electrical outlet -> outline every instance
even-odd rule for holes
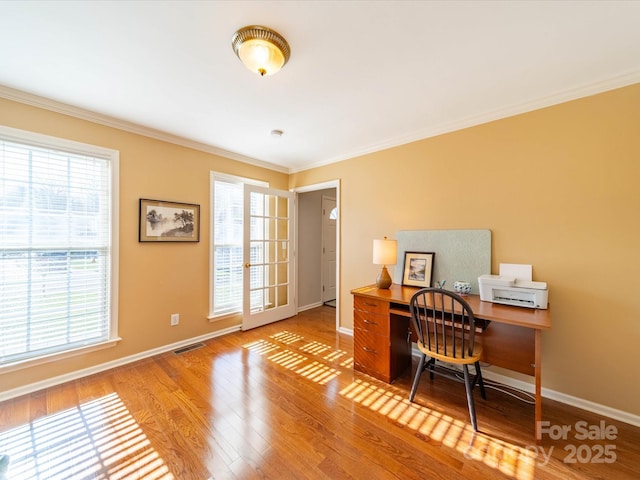
[[[171,314],[170,320],[170,324],[171,326],[175,326],[179,324],[179,314],[175,313],[177,314]]]

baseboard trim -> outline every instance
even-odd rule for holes
[[[324,304],[321,302],[317,302],[312,304],[311,304],[299,307],[298,306],[297,313],[299,313],[308,310],[318,307],[322,306]]]
[[[559,402],[567,404],[616,420],[638,427],[640,427],[640,416],[631,413],[616,409],[580,398],[552,390],[543,388],[542,393],[543,396]]]
[[[338,330],[339,333],[345,334],[353,337],[353,331],[354,330],[343,327],[340,327]]]
[[[580,398],[550,389],[543,387],[541,393],[543,397],[597,414],[635,426],[640,427],[640,416]],[[483,378],[494,381],[515,389],[523,391],[528,393],[535,394],[535,384],[512,378],[502,374],[483,369],[482,372]],[[412,355],[417,356],[421,355],[418,349],[414,346],[412,350]]]
[[[0,402],[14,398],[65,383],[121,366],[193,344],[241,330],[241,326],[234,326],[222,330],[166,345],[125,357],[61,375],[6,391],[0,392]]]

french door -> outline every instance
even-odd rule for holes
[[[245,184],[244,191],[244,237],[243,260],[244,267],[243,284],[243,314],[242,329],[247,330],[293,316],[296,312],[295,299],[295,254],[294,250],[295,228],[295,193]]]

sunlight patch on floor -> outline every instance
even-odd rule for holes
[[[0,433],[0,451],[8,455],[10,460],[7,478],[13,480],[50,480],[89,479],[131,480],[143,478],[147,480],[175,480],[158,453],[151,447],[150,442],[118,396],[114,393],[71,409],[43,417],[27,424]]]
[[[362,380],[356,380],[340,392],[340,394],[390,419],[450,448],[455,449],[463,454],[466,459],[481,461],[486,465],[518,480],[533,480],[535,471],[535,456],[530,450],[473,431],[472,427],[467,423],[415,403],[410,402],[407,398],[384,388]]]
[[[303,362],[307,360],[307,357],[293,352],[287,349],[274,353],[267,357],[271,361],[276,363],[288,369],[291,369]]]
[[[249,343],[242,346],[244,348],[255,352],[261,355],[263,355],[280,348],[280,346],[276,344],[268,342],[268,341],[260,339]]]
[[[266,356],[268,360],[275,363],[319,384],[325,384],[340,375],[340,371],[320,361],[314,360],[297,352],[303,352],[313,356],[317,356],[330,363],[342,360],[339,366],[348,368],[353,365],[353,358],[348,356],[347,352],[316,341],[311,341],[303,344],[294,351],[264,339],[259,339],[242,346],[245,348],[262,356]],[[304,337],[284,331],[268,337],[286,345],[304,341]]]
[[[315,355],[319,355],[328,350],[332,350],[332,347],[316,341],[311,341],[299,349],[302,351]]]
[[[282,331],[275,334],[270,337],[271,338],[282,343],[288,344],[292,344],[298,341],[301,341],[305,338],[303,336],[286,331]]]

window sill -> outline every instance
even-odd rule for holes
[[[106,341],[52,354],[1,365],[0,366],[0,373],[6,373],[32,367],[81,355],[115,346],[118,342],[122,340],[119,336]]]
[[[210,323],[211,322],[216,322],[228,319],[231,319],[236,318],[241,319],[243,315],[239,312],[234,312],[232,313],[228,313],[215,316],[214,315],[210,315],[207,317]]]

